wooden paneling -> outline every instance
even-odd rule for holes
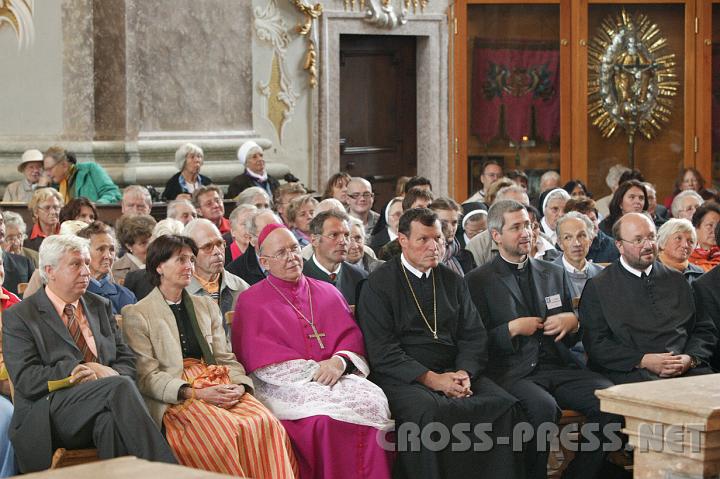
[[[376,195],[374,209],[378,210],[394,196],[395,180],[402,175],[413,175],[416,171],[417,135],[416,124],[416,46],[414,37],[392,36],[345,35],[341,37],[340,66],[340,103],[341,169],[355,176],[362,176],[371,179]]]
[[[711,63],[712,41],[720,42],[720,26],[713,22],[713,4],[720,23],[720,0],[574,0],[566,2],[562,0],[460,0],[452,7],[457,19],[457,34],[454,39],[454,76],[453,100],[454,128],[451,142],[458,138],[458,149],[455,159],[454,187],[458,198],[464,198],[467,191],[467,157],[483,154],[483,147],[469,133],[469,118],[472,58],[471,41],[480,32],[484,37],[505,38],[520,30],[526,38],[557,38],[568,50],[561,58],[561,144],[552,153],[558,159],[563,179],[578,178],[585,180],[598,197],[608,194],[604,179],[608,167],[615,163],[628,161],[625,132],[617,132],[612,139],[602,139],[597,129],[590,124],[587,113],[587,42],[594,36],[596,28],[608,14],[617,12],[624,5],[628,12],[643,11],[661,28],[661,34],[670,41],[665,51],[676,53],[676,69],[681,85],[670,121],[656,138],[650,142],[636,136],[636,164],[657,187],[659,198],[669,194],[678,171],[682,166],[695,166],[708,178],[711,174],[713,157],[711,135]],[[482,12],[502,11],[511,16],[513,20],[489,22],[482,18]],[[493,152],[507,155],[509,149],[499,147]],[[547,13],[559,7],[561,15]],[[695,136],[698,140],[696,153]],[[539,28],[533,23],[542,23]]]

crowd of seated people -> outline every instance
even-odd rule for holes
[[[247,141],[236,154],[243,171],[226,191],[201,173],[205,153],[194,144],[183,144],[174,155],[178,171],[165,187],[166,218],[153,218],[151,192],[139,184],[119,189],[97,163],[83,163],[60,147],[25,152],[18,168],[24,179],[7,186],[4,202],[26,202],[32,224],[10,210],[0,215],[0,325],[0,434],[0,477],[46,469],[55,448],[95,448],[100,459],[128,455],[233,475],[261,478],[337,478],[358,470],[358,477],[466,477],[483,470],[483,478],[547,477],[548,452],[539,439],[514,448],[497,442],[521,422],[539,430],[560,421],[560,410],[578,410],[589,425],[621,427],[621,418],[601,412],[594,391],[611,385],[711,373],[720,366],[720,298],[715,281],[720,261],[720,206],[715,195],[695,169],[682,170],[673,194],[658,206],[655,187],[638,171],[615,165],[607,175],[611,195],[596,201],[582,180],[561,183],[557,172],[547,171],[532,205],[526,173],[489,161],[481,167],[481,188],[463,203],[436,193],[426,177],[403,177],[387,204],[377,204],[371,181],[340,172],[332,175],[318,195],[298,183],[281,183],[267,174],[261,146]],[[489,426],[493,447],[482,451],[462,449],[451,441],[438,449],[422,442],[409,449],[406,426],[454,428],[458,423]],[[576,453],[562,477],[602,478],[627,477],[607,460],[607,447]],[[121,215],[112,225],[99,221],[97,204],[117,204]],[[598,445],[610,443],[608,435],[598,434]],[[236,203],[227,216],[225,197]]]

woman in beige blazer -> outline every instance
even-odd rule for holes
[[[191,295],[185,289],[192,279],[197,247],[191,238],[175,235],[165,235],[153,240],[147,251],[146,268],[156,289],[138,303],[123,308],[123,330],[128,343],[137,355],[137,382],[151,415],[158,425],[165,427],[166,436],[179,462],[184,465],[227,474],[258,478],[291,478],[297,476],[297,466],[289,439],[281,423],[258,401],[250,394],[252,382],[229,349],[225,334],[221,312],[211,298]]]

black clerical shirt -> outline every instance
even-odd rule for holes
[[[542,305],[538,304],[537,297],[530,272],[530,263],[527,259],[522,263],[513,263],[506,260],[501,256],[503,263],[509,270],[517,282],[527,309],[528,315],[547,319],[546,314],[546,308]],[[543,334],[543,330],[539,330],[534,334],[539,343],[539,367],[562,367],[566,364],[559,355],[555,344],[554,337]]]

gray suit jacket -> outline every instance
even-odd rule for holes
[[[238,295],[250,287],[243,279],[227,271],[223,271],[222,275],[222,279],[220,287],[220,308],[223,315],[234,310]],[[202,296],[209,295],[203,288],[199,281],[193,276],[189,285],[185,288],[190,294]]]
[[[41,290],[3,312],[3,350],[5,363],[15,390],[14,397],[15,410],[10,428],[10,437],[14,446],[20,469],[25,472],[49,468],[52,452],[52,425],[49,405],[53,394],[48,391],[48,381],[67,378],[75,367],[83,361],[82,355],[45,292]],[[123,340],[112,312],[110,301],[87,291],[80,299],[83,311],[94,337],[98,354],[98,362],[114,369],[122,375],[135,379],[135,356]]]

